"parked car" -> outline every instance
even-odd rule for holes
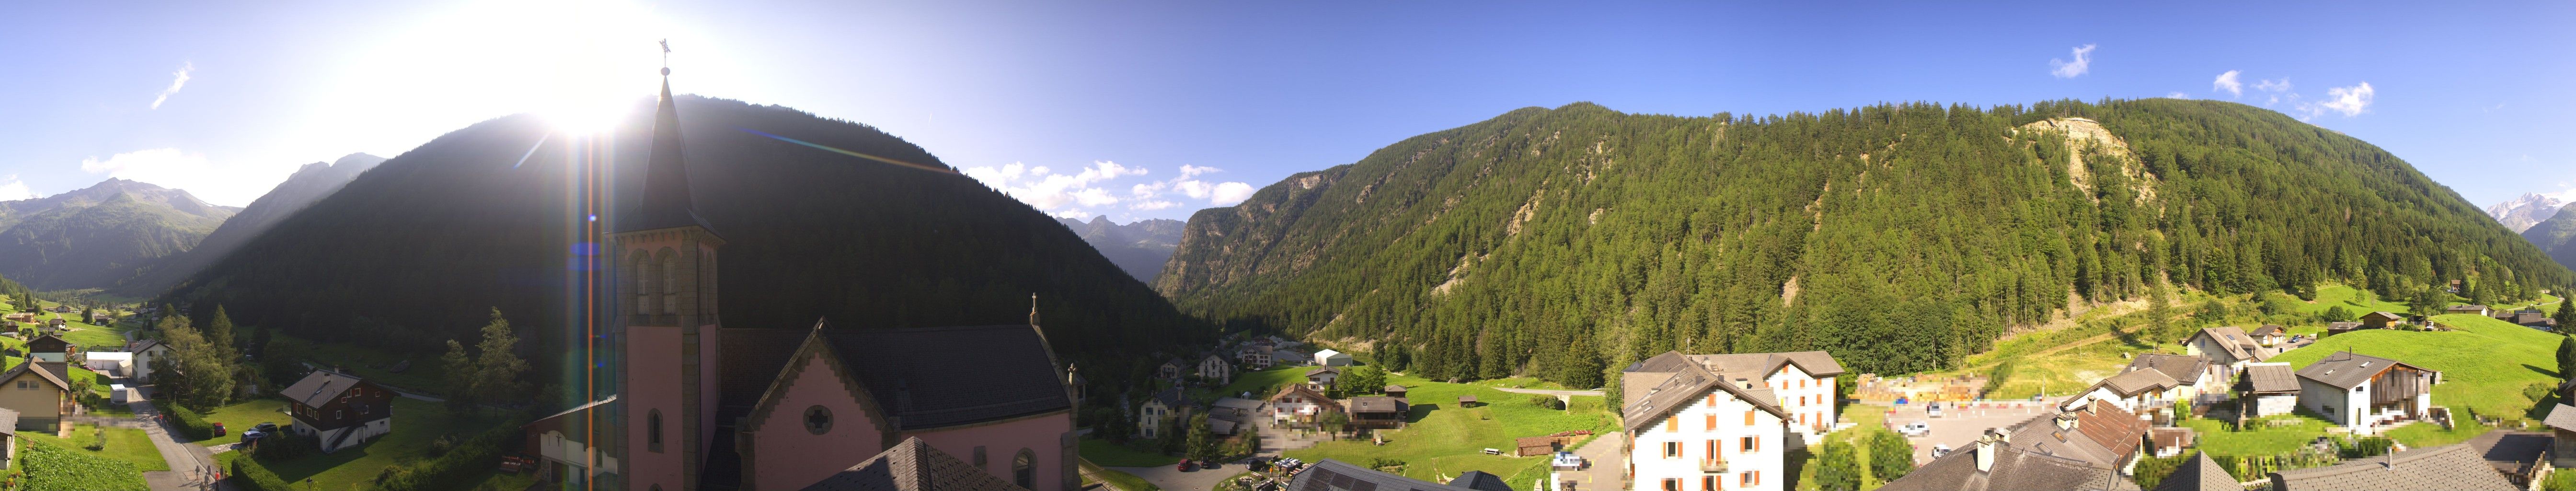
[[[1941,403],[1936,402],[1926,404],[1927,413],[1929,417],[1938,418],[1942,416],[1942,408]]]
[[[1175,465],[1176,470],[1184,472],[1190,472],[1196,470],[1196,462],[1191,460],[1184,459]]]
[[[1928,423],[1924,421],[1916,421],[1902,426],[1897,430],[1900,434],[1911,437],[1922,437],[1928,435],[1929,429]]]
[[[279,432],[280,426],[271,422],[262,422],[254,426],[253,430],[271,434],[275,434]]]
[[[226,434],[226,429],[223,423],[219,422],[211,423],[212,432],[212,436],[220,437]]]
[[[1946,444],[1936,444],[1931,451],[1931,456],[1936,459],[1946,455],[1952,451]]]
[[[1200,462],[1200,467],[1204,469],[1216,469],[1221,467],[1221,462],[1214,459],[1208,459]]]

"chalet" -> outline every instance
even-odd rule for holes
[[[2278,325],[2265,324],[2248,333],[2261,347],[2272,347],[2284,341],[2288,335],[2286,327]]]
[[[1345,412],[1341,404],[1308,386],[1300,384],[1289,384],[1267,400],[1274,421],[1284,423],[1305,423],[1309,424],[1319,421],[1324,414]]]
[[[2288,363],[2257,363],[2248,365],[2245,371],[2233,388],[2240,406],[2239,414],[2249,418],[2261,417],[2293,413],[2297,406],[2301,390],[2301,385],[2295,372]]]
[[[1179,380],[1188,370],[1189,364],[1178,358],[1173,358],[1158,366],[1158,376],[1163,379],[1170,380]]]
[[[1328,349],[1314,353],[1313,357],[1316,365],[1329,367],[1340,366],[1347,366],[1353,364],[1352,359],[1348,354],[1334,350]]]
[[[2136,460],[2148,426],[2146,422],[2106,401],[2095,401],[2077,410],[2044,414],[2006,428],[1991,429],[1975,443],[1934,460],[1877,489],[1889,491],[2083,490],[2090,491],[2129,491],[2139,489],[2125,474]]]
[[[1212,432],[1221,435],[1232,435],[1243,429],[1250,429],[1249,425],[1261,422],[1265,403],[1259,400],[1225,397],[1217,400],[1210,406],[1209,419]]]
[[[2552,429],[2552,442],[2549,453],[2552,466],[2563,469],[2576,465],[2576,406],[2561,404],[2555,404],[2542,422]]]
[[[1330,366],[1325,366],[1309,370],[1305,373],[1306,385],[1311,388],[1318,390],[1327,390],[1334,386],[1342,374],[1341,369]]]
[[[1390,384],[1383,389],[1383,393],[1389,397],[1400,398],[1405,398],[1408,390],[1405,386]]]
[[[0,317],[12,322],[19,323],[35,323],[37,314],[33,312],[18,312],[14,313],[10,313]]]
[[[2170,396],[2179,385],[2177,381],[2157,370],[2134,370],[2121,373],[2104,379],[2080,392],[2078,396],[2069,399],[2060,406],[2063,411],[2075,411],[2088,406],[2095,402],[2106,402],[2133,413],[2149,412],[2169,407],[2173,400]]]
[[[1349,422],[1352,426],[1361,428],[1400,429],[1404,427],[1408,410],[1406,402],[1401,399],[1379,396],[1364,396],[1350,399],[1349,408]]]
[[[2227,367],[2210,363],[2205,357],[2148,353],[2134,355],[2130,364],[2123,368],[2123,373],[2147,370],[2156,371],[2175,381],[2175,385],[2162,397],[2167,400],[2190,401],[2196,406],[2204,406],[2228,399],[2226,380],[2229,374]]]
[[[2403,324],[2405,320],[2404,316],[2390,312],[2379,311],[2363,315],[2360,320],[2364,329],[2388,329],[2397,327]]]
[[[71,391],[69,366],[60,362],[26,361],[0,375],[0,383],[8,384],[7,389],[0,389],[0,408],[14,411],[17,416],[14,428],[21,431],[58,432],[67,425],[65,417],[75,412],[75,400]]]
[[[318,437],[323,452],[331,452],[361,443],[369,438],[390,433],[391,403],[396,393],[355,376],[324,370],[316,370],[278,394],[287,397],[294,429],[298,434]]]
[[[20,445],[17,439],[16,421],[19,415],[14,411],[0,408],[0,471],[7,471],[15,468],[18,461],[18,454],[17,450]]]
[[[2555,439],[2552,433],[2495,429],[2470,438],[2465,444],[2491,468],[2519,488],[2530,489],[2544,488],[2540,485],[2555,469],[2547,457]]]
[[[2420,420],[2429,416],[2431,388],[2440,382],[2441,373],[2383,358],[2340,351],[2295,372],[2301,386],[2300,404],[2359,434],[2376,434],[2384,428],[2399,423]]]
[[[1263,370],[1269,368],[1272,364],[1272,347],[1265,343],[1259,344],[1248,343],[1237,350],[1237,361],[1244,370]]]
[[[878,454],[802,488],[801,491],[1023,491],[1027,489],[983,470],[990,465],[972,463],[942,451],[920,437],[909,437]],[[1030,482],[1035,479],[1024,472],[1014,477],[1017,482]],[[1015,462],[1013,467],[1026,468],[1022,463]]]
[[[1178,423],[1186,421],[1188,408],[1180,388],[1174,387],[1156,393],[1138,406],[1138,433],[1145,438],[1161,438],[1170,430],[1178,427]]]
[[[596,451],[598,447],[588,442],[597,434],[590,426],[606,416],[604,407],[616,401],[616,395],[585,404],[535,420],[523,426],[526,453],[539,458],[535,475],[543,482],[568,484],[578,488],[582,484],[591,482],[602,474],[617,474],[619,470],[617,457]]]
[[[1832,417],[1832,377],[1843,372],[1838,362],[1825,352],[1765,353],[1690,355],[1669,351],[1622,369],[1622,413],[1635,489],[1786,489],[1785,452],[1830,428]]]
[[[1209,355],[1201,360],[1195,366],[1195,373],[1204,380],[1208,380],[1220,385],[1231,383],[1234,366],[1221,357],[1214,355]]]
[[[2449,314],[2466,314],[2482,316],[2488,316],[2490,312],[2489,306],[2484,305],[2457,305],[2446,308],[2444,313]]]
[[[132,378],[137,381],[149,383],[152,379],[154,364],[157,360],[167,359],[171,348],[157,340],[147,339],[130,343],[126,351],[133,353],[132,368]]]
[[[2196,332],[2183,343],[2187,354],[2206,358],[2213,364],[2227,367],[2231,374],[2247,363],[2264,361],[2260,355],[2260,345],[2240,328],[2230,326],[2205,328]]]
[[[29,357],[40,361],[59,362],[67,361],[68,353],[75,349],[68,341],[54,335],[48,334],[39,336],[28,341],[27,346]]]
[[[2271,491],[2435,489],[2466,491],[2521,491],[2496,471],[2465,443],[2438,447],[2417,448],[2394,452],[2385,456],[2349,460],[2333,466],[2280,471],[2268,474]]]
[[[2557,321],[2541,311],[2535,310],[2524,310],[2514,313],[2508,321],[2520,325],[2550,330],[2554,330],[2557,326]]]

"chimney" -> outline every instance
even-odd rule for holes
[[[2000,428],[1991,428],[1977,441],[1975,453],[1977,471],[1981,473],[1991,472],[1999,446],[2004,445],[2004,441],[2008,435],[2008,431]]]

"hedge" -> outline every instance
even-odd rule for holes
[[[474,437],[435,459],[387,469],[371,489],[378,491],[431,491],[460,489],[476,480],[472,478],[495,467],[506,446],[519,441],[523,436],[518,424],[505,424]]]
[[[213,426],[205,420],[199,413],[176,404],[168,404],[161,408],[169,421],[175,425],[179,433],[192,441],[209,439],[214,436]]]
[[[233,460],[231,464],[231,479],[236,487],[243,491],[295,491],[285,481],[254,459],[243,458]]]

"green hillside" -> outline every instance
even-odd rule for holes
[[[231,210],[207,206],[178,207],[168,197],[154,198],[145,193],[173,194],[191,204],[202,205],[181,191],[163,189],[147,184],[124,181],[125,186],[150,189],[112,190],[96,203],[63,203],[59,206],[10,217],[15,222],[0,231],[0,273],[36,288],[51,290],[105,287],[139,272],[160,258],[188,251],[232,214]],[[117,185],[113,182],[99,185],[105,187]]]
[[[2524,231],[2522,237],[2549,252],[2550,256],[2561,264],[2576,268],[2576,213],[2562,212]]]
[[[2435,316],[2434,320],[2457,330],[2443,331],[2362,330],[2324,338],[2309,346],[2283,353],[2268,361],[2290,363],[2295,367],[2304,367],[2336,352],[2345,351],[2391,359],[2443,372],[2443,383],[2434,387],[2434,404],[2471,410],[2479,414],[2509,418],[2524,417],[2539,401],[2525,397],[2525,389],[2533,384],[2556,385],[2559,381],[2555,352],[2564,336],[2475,315],[2451,314]]]
[[[1199,211],[1155,287],[1187,310],[1243,328],[1294,332],[1370,353],[1403,369],[1445,380],[1533,375],[1571,385],[1594,386],[1604,372],[1665,349],[1710,352],[1828,349],[1858,372],[1905,373],[1952,367],[2008,331],[2040,326],[2096,305],[2141,298],[2167,278],[2180,290],[2225,295],[2277,290],[2304,294],[2322,282],[2364,285],[2386,298],[2404,298],[2451,279],[2472,279],[2494,298],[2515,299],[2571,284],[2572,273],[2400,159],[2361,141],[2260,108],[2223,102],[2155,99],[1979,108],[1911,103],[1763,117],[1628,115],[1590,104],[1516,110],[1487,121],[1407,139],[1351,164],[1291,176],[1236,206]]]
[[[683,96],[678,102],[697,211],[728,242],[719,259],[722,322],[726,327],[804,329],[823,316],[843,328],[1026,323],[1034,292],[1049,341],[1092,380],[1105,382],[1140,372],[1150,350],[1208,338],[1211,332],[1106,260],[1053,218],[962,175],[891,165],[760,136],[746,129],[870,155],[939,167],[937,156],[866,125],[817,117],[793,109]],[[241,325],[280,329],[297,338],[419,354],[413,366],[431,361],[450,338],[466,338],[496,307],[526,331],[530,353],[556,353],[567,345],[559,325],[578,333],[581,290],[575,287],[586,258],[570,152],[591,148],[555,139],[530,151],[552,129],[539,117],[519,114],[458,129],[383,163],[247,242],[155,302],[222,306]],[[607,210],[626,210],[639,192],[652,110],[642,110],[598,149],[611,156]],[[543,355],[554,370],[571,369],[577,357]]]

